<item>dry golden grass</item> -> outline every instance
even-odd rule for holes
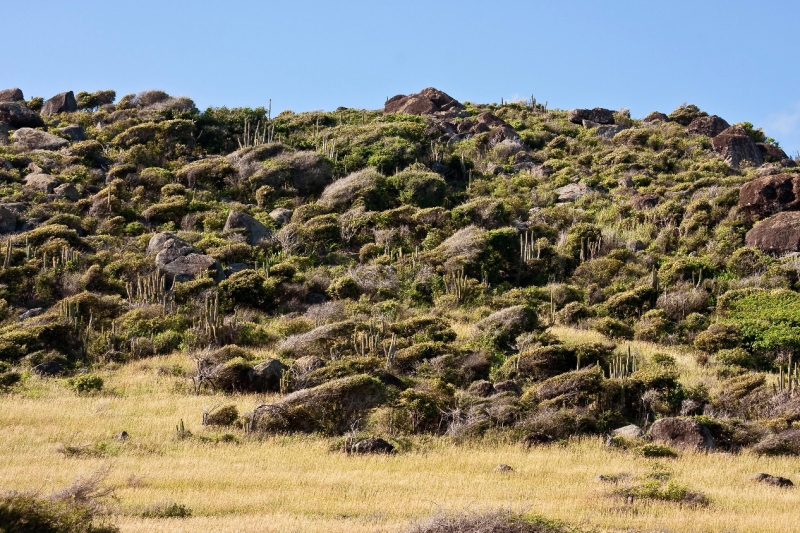
[[[526,451],[517,446],[482,444],[455,446],[441,438],[415,442],[410,451],[391,457],[355,457],[329,451],[331,440],[314,437],[278,437],[252,440],[237,432],[238,443],[207,443],[196,438],[177,440],[175,426],[181,419],[196,436],[214,436],[215,431],[199,426],[203,406],[234,402],[242,412],[265,399],[254,396],[191,396],[181,379],[157,373],[157,365],[189,365],[179,356],[133,363],[103,375],[108,393],[82,397],[66,389],[61,381],[30,379],[22,391],[0,399],[0,488],[49,491],[108,464],[112,468],[109,482],[118,486],[114,521],[126,532],[162,531],[169,532],[365,532],[402,530],[410,521],[443,510],[505,508],[534,513],[596,530],[623,530],[627,528],[677,532],[785,532],[794,530],[800,492],[753,484],[747,478],[760,470],[800,480],[800,465],[795,458],[761,458],[748,454],[684,454],[677,460],[649,460],[604,447],[600,438]],[[707,494],[712,503],[707,507],[691,508],[669,503],[626,502],[607,496],[610,487],[594,480],[597,474],[646,474],[657,462],[671,469],[675,481]],[[186,519],[145,519],[138,516],[146,507],[169,500],[187,505],[194,515]],[[105,456],[69,457],[58,451],[62,445],[106,443]],[[491,472],[499,462],[513,466],[515,473],[499,474]],[[125,429],[132,437],[125,444],[114,440],[112,436]],[[588,332],[556,330],[564,338],[595,334]]]

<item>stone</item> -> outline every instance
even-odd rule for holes
[[[9,139],[9,125],[4,122],[0,122],[0,146],[7,146],[10,144]]]
[[[669,121],[668,115],[657,111],[653,111],[646,116],[642,121],[644,123],[667,122]]]
[[[81,196],[79,192],[72,183],[65,183],[58,186],[53,191],[56,196],[68,199],[68,200],[75,201],[79,200]]]
[[[304,356],[297,359],[292,363],[292,368],[297,371],[301,376],[324,367],[326,364],[324,360],[316,356],[308,355],[309,356]]]
[[[495,391],[499,394],[508,392],[516,395],[520,395],[522,391],[518,384],[512,380],[508,380],[495,383],[494,386]]]
[[[48,174],[36,173],[28,175],[24,178],[24,182],[27,187],[44,192],[48,194],[52,194],[57,186],[60,184],[59,180]]]
[[[632,424],[616,429],[611,432],[611,436],[620,437],[627,439],[638,439],[643,438],[645,434],[644,430],[640,427],[633,424]]]
[[[227,232],[240,231],[246,236],[247,243],[251,245],[255,245],[262,240],[271,234],[267,227],[253,217],[247,214],[237,210],[231,210],[226,221],[223,230]]]
[[[77,103],[73,91],[69,91],[67,92],[61,93],[49,99],[45,102],[41,112],[42,115],[47,116],[64,112],[74,112],[78,110]]]
[[[658,419],[650,428],[650,435],[654,441],[668,445],[682,448],[702,450],[712,450],[716,447],[714,441],[708,428],[696,420],[689,418],[669,418]]]
[[[244,270],[253,269],[252,265],[249,265],[245,263],[231,263],[226,266],[224,270],[224,274],[226,278],[231,276],[236,273]]]
[[[421,115],[430,115],[464,110],[464,106],[447,94],[434,88],[427,88],[419,93],[408,95],[397,95],[387,101],[384,108],[385,113],[399,113]]]
[[[606,141],[610,141],[620,132],[627,129],[624,125],[601,125],[597,127],[596,135],[600,137]]]
[[[545,444],[549,444],[554,439],[549,435],[543,433],[535,432],[537,433],[532,433],[525,436],[521,439],[520,444],[524,447],[528,448],[539,445]]]
[[[493,472],[498,473],[513,473],[514,469],[510,466],[506,464],[498,464],[493,470]]]
[[[18,316],[18,321],[22,321],[39,316],[45,312],[45,309],[40,307],[41,308],[35,308],[29,309]]]
[[[148,244],[147,251],[149,255],[155,254],[155,264],[159,271],[167,276],[170,280],[181,281],[188,281],[194,278],[199,273],[210,273],[214,279],[221,280],[223,276],[222,268],[217,260],[201,253],[185,241],[168,232],[154,234]]]
[[[0,102],[24,102],[24,97],[23,92],[18,88],[12,88],[10,89],[0,90]]]
[[[493,384],[491,382],[484,380],[480,380],[472,383],[469,387],[467,392],[474,396],[483,397],[487,397],[492,395],[495,391]]]
[[[741,188],[739,194],[739,208],[752,216],[767,216],[784,211],[800,210],[800,174],[772,174],[745,183]]]
[[[563,202],[574,201],[594,191],[584,183],[574,183],[555,189],[555,193],[558,194],[558,201]]]
[[[67,140],[52,134],[30,128],[20,128],[14,132],[12,138],[15,144],[21,145],[30,150],[57,150],[67,146],[70,143]]]
[[[73,142],[78,142],[86,140],[86,133],[83,127],[79,125],[72,124],[58,129],[63,133],[69,136]]]
[[[720,133],[712,139],[712,146],[716,152],[720,155],[731,168],[738,170],[743,162],[747,162],[754,166],[759,166],[764,162],[760,152],[752,139],[741,126],[735,125],[728,128]]]
[[[760,222],[747,232],[745,239],[746,246],[756,247],[767,253],[782,254],[794,252],[800,252],[800,212],[792,211],[785,211],[776,214]]]
[[[271,218],[280,226],[287,224],[291,219],[293,212],[293,210],[285,208],[276,208],[269,213],[270,218]]]
[[[778,476],[774,476],[764,473],[758,473],[749,478],[753,481],[759,482],[779,487],[786,488],[795,486],[793,482],[787,478],[782,477]]]
[[[31,369],[32,372],[42,377],[52,377],[57,376],[63,373],[64,369],[61,364],[55,361],[47,361],[35,366]]]
[[[130,437],[127,431],[123,431],[119,433],[114,435],[115,440],[125,441],[129,439]]]
[[[780,162],[788,158],[787,154],[780,148],[776,146],[770,144],[764,143],[756,143],[756,146],[765,161],[776,162]]]
[[[255,392],[276,392],[280,391],[280,383],[283,372],[288,368],[282,362],[277,359],[271,359],[257,365],[248,372],[248,378],[251,390]]]
[[[1,205],[0,206],[0,234],[6,234],[14,232],[16,228],[17,218],[16,213],[9,209]]]
[[[373,437],[368,438],[360,441],[353,445],[351,449],[351,453],[360,454],[392,454],[396,453],[395,447],[390,443],[381,438]]]
[[[731,126],[723,119],[713,114],[712,116],[700,117],[693,120],[686,128],[687,133],[703,135],[713,138]]]
[[[26,127],[43,127],[45,124],[41,117],[23,103],[17,102],[0,102],[0,122],[7,123],[10,127],[14,129]]]
[[[637,194],[630,198],[629,202],[632,207],[637,210],[641,210],[650,209],[654,207],[659,203],[660,199],[659,195],[653,194]]]
[[[509,124],[492,113],[490,112],[483,112],[475,117],[476,124],[484,124],[491,128],[503,126],[509,126]]]
[[[575,124],[582,124],[582,120],[588,120],[600,124],[614,124],[614,120],[613,111],[603,108],[596,108],[592,109],[574,109],[569,112],[568,117],[569,121]]]

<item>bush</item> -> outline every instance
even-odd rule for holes
[[[232,308],[238,305],[259,309],[274,305],[274,299],[276,284],[275,280],[267,277],[261,272],[248,269],[233,274],[227,279],[220,283],[219,288],[227,307]]]
[[[537,326],[537,317],[534,311],[526,306],[519,305],[500,310],[477,322],[474,327],[473,339],[499,350],[508,350],[511,342],[523,333],[535,330]]]
[[[637,454],[647,458],[675,458],[678,456],[677,452],[668,446],[656,444],[645,444],[635,449]]]
[[[447,193],[447,185],[440,175],[427,171],[424,167],[420,168],[412,167],[389,178],[389,182],[397,191],[400,201],[404,204],[408,204],[423,208],[442,206]]]
[[[708,354],[711,354],[723,350],[732,349],[737,347],[741,341],[739,333],[739,328],[732,324],[714,323],[707,330],[697,335],[694,342],[695,348]]]
[[[90,506],[58,499],[45,499],[30,495],[11,492],[0,497],[0,530],[4,533],[117,533],[119,529],[110,525],[101,525],[95,524],[94,513]]]
[[[70,388],[79,393],[97,392],[102,390],[104,383],[103,379],[99,376],[92,374],[83,374],[67,380]]]
[[[191,517],[192,513],[190,509],[185,505],[172,502],[166,503],[155,504],[146,508],[140,515],[144,518],[154,518],[158,519],[177,518],[186,518]]]
[[[592,329],[612,339],[633,339],[634,335],[633,329],[623,322],[619,320],[608,317],[604,317],[596,320],[591,325],[591,329]]]

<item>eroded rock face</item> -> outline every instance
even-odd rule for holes
[[[61,93],[47,100],[44,104],[41,113],[46,116],[64,112],[74,112],[78,110],[77,103],[73,91],[69,91],[67,92]]]
[[[789,159],[786,153],[780,148],[776,146],[770,144],[764,143],[756,143],[756,146],[765,161],[776,162],[781,162],[787,159]]]
[[[15,144],[21,145],[30,150],[57,150],[67,146],[70,143],[67,140],[52,134],[42,131],[29,128],[21,128],[15,131],[12,138]]]
[[[601,108],[596,108],[592,109],[574,109],[569,112],[568,117],[569,121],[576,124],[581,124],[585,120],[591,121],[603,125],[614,124],[615,122],[612,110]]]
[[[712,139],[712,145],[714,149],[726,162],[732,168],[739,169],[742,163],[747,162],[754,166],[759,166],[764,162],[761,154],[753,140],[741,126],[736,125],[728,128],[720,133]]]
[[[225,224],[223,230],[227,232],[237,231],[241,231],[245,236],[248,244],[254,245],[270,235],[269,229],[252,216],[237,210],[231,210]]]
[[[715,444],[709,430],[702,424],[696,420],[689,418],[663,418],[656,421],[650,428],[650,434],[654,441],[669,445],[688,449],[709,450],[715,448]]]
[[[730,126],[725,120],[713,114],[712,116],[700,117],[692,121],[686,129],[687,133],[705,135],[712,138],[729,128]]]
[[[746,234],[745,243],[748,246],[756,247],[765,252],[779,254],[794,252],[800,252],[800,212],[794,211],[785,211],[776,214],[760,222]]]
[[[739,207],[752,216],[768,216],[780,212],[800,209],[800,174],[776,174],[765,176],[751,181],[743,185],[739,194]]]
[[[10,89],[0,90],[0,102],[20,102],[24,101],[23,92],[18,88],[12,88]]]
[[[400,113],[422,115],[430,115],[438,113],[464,110],[464,107],[456,100],[445,93],[434,88],[427,88],[419,93],[408,95],[397,95],[390,99],[386,102],[384,111],[387,113]]]
[[[154,234],[147,247],[148,254],[156,254],[155,261],[156,266],[161,273],[166,275],[170,280],[183,281],[188,281],[201,273],[209,273],[214,278],[218,280],[222,279],[223,275],[221,266],[217,260],[200,252],[185,241],[167,232]]]
[[[0,102],[0,122],[5,122],[12,128],[32,128],[45,126],[41,117],[23,103],[17,102]]]

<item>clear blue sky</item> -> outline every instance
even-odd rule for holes
[[[0,86],[19,86],[27,96],[49,96],[65,90],[115,89],[119,95],[156,88],[193,98],[199,106],[259,106],[273,99],[273,111],[331,109],[339,106],[381,108],[386,97],[434,86],[463,101],[488,102],[531,96],[558,108],[589,107],[630,108],[636,118],[655,110],[667,112],[686,101],[732,122],[748,120],[762,127],[792,155],[800,148],[800,50],[797,34],[800,1],[706,0],[656,2],[647,0],[569,1],[312,1],[198,0],[190,1],[26,0],[22,3],[0,0],[4,12],[15,11],[2,31],[6,45],[0,70]]]

